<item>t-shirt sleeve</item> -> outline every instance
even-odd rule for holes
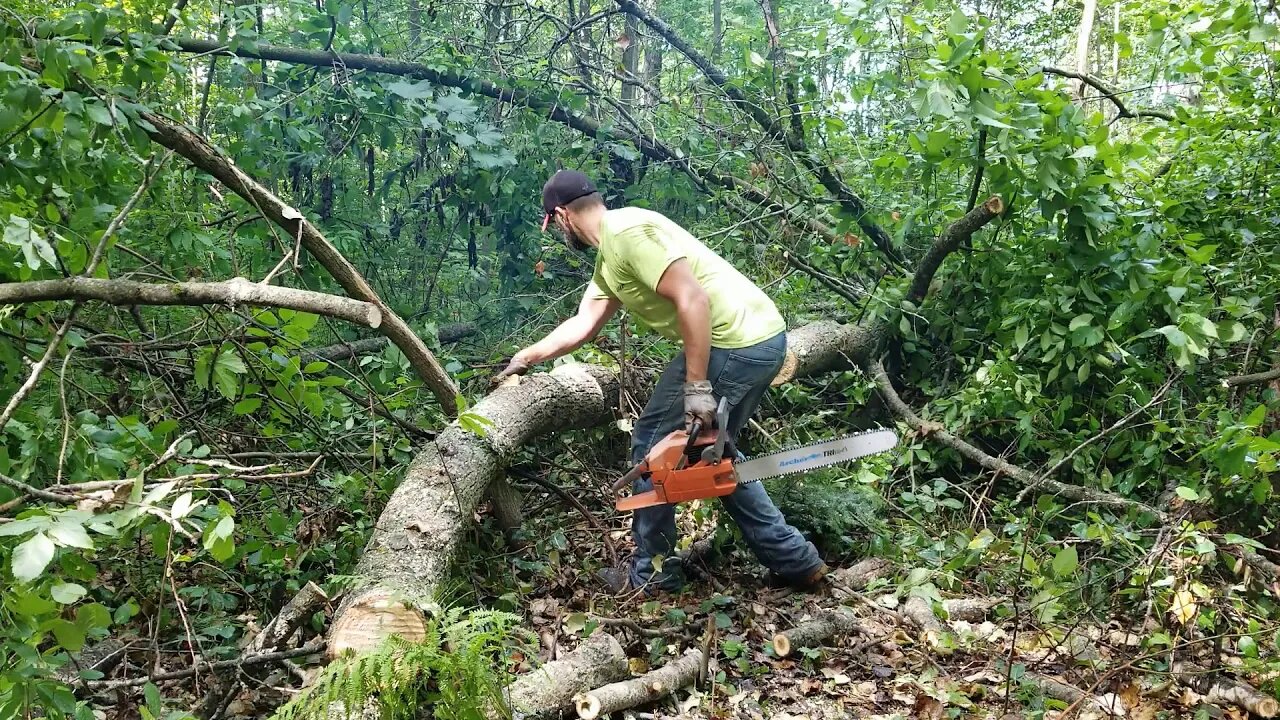
[[[613,295],[606,289],[607,285],[602,278],[599,266],[597,265],[594,270],[592,279],[589,282],[584,294],[584,298],[593,300],[600,299],[615,299]]]
[[[656,224],[647,222],[634,226],[619,234],[615,239],[615,244],[619,249],[627,268],[638,281],[650,289],[655,291],[667,268],[675,261],[687,257],[687,254],[677,241]]]

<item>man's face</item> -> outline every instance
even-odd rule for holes
[[[556,208],[554,216],[555,224],[562,234],[565,244],[571,249],[580,252],[584,252],[588,249],[589,245],[583,242],[576,230],[571,217],[567,211],[563,208]]]

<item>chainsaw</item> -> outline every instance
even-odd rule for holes
[[[741,485],[751,484],[769,478],[805,471],[887,451],[896,446],[898,439],[894,430],[880,429],[823,441],[737,462],[737,450],[727,432],[729,408],[726,397],[720,399],[713,428],[704,428],[698,419],[686,430],[675,430],[654,445],[643,459],[612,485],[618,511],[629,511],[647,507],[729,495]],[[649,478],[653,484],[651,490],[621,498],[620,493],[640,478]]]

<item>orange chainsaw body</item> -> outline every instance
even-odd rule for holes
[[[617,499],[616,508],[621,511],[630,511],[641,508],[665,504],[673,504],[700,499],[725,496],[734,492],[738,485],[737,474],[730,456],[715,460],[705,458],[702,451],[716,443],[716,431],[691,439],[686,430],[677,430],[668,435],[652,447],[644,459],[614,485],[615,494],[627,487],[636,479],[647,476],[652,481],[652,490]]]

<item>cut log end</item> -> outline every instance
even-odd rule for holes
[[[410,642],[422,640],[426,637],[426,622],[423,613],[416,608],[407,606],[403,600],[394,598],[389,591],[375,591],[359,599],[337,618],[331,631],[328,649],[329,659],[334,659],[349,651],[360,653],[375,650],[388,636],[397,635]]]
[[[777,374],[771,382],[771,386],[780,386],[790,381],[795,377],[798,366],[798,358],[794,352],[788,350],[785,354],[783,363]]]
[[[574,702],[578,716],[584,720],[593,720],[599,716],[601,707],[600,701],[590,693],[586,693],[575,697]]]
[[[999,195],[991,197],[985,201],[984,205],[988,211],[994,215],[998,215],[1004,212],[1004,204],[1002,199]]]
[[[383,319],[383,315],[380,309],[372,305],[368,313],[368,318],[367,322],[369,327],[373,329],[377,329],[382,325]]]
[[[792,648],[790,640],[784,633],[776,633],[773,638],[773,647],[776,655],[781,658],[784,658],[791,654]]]

